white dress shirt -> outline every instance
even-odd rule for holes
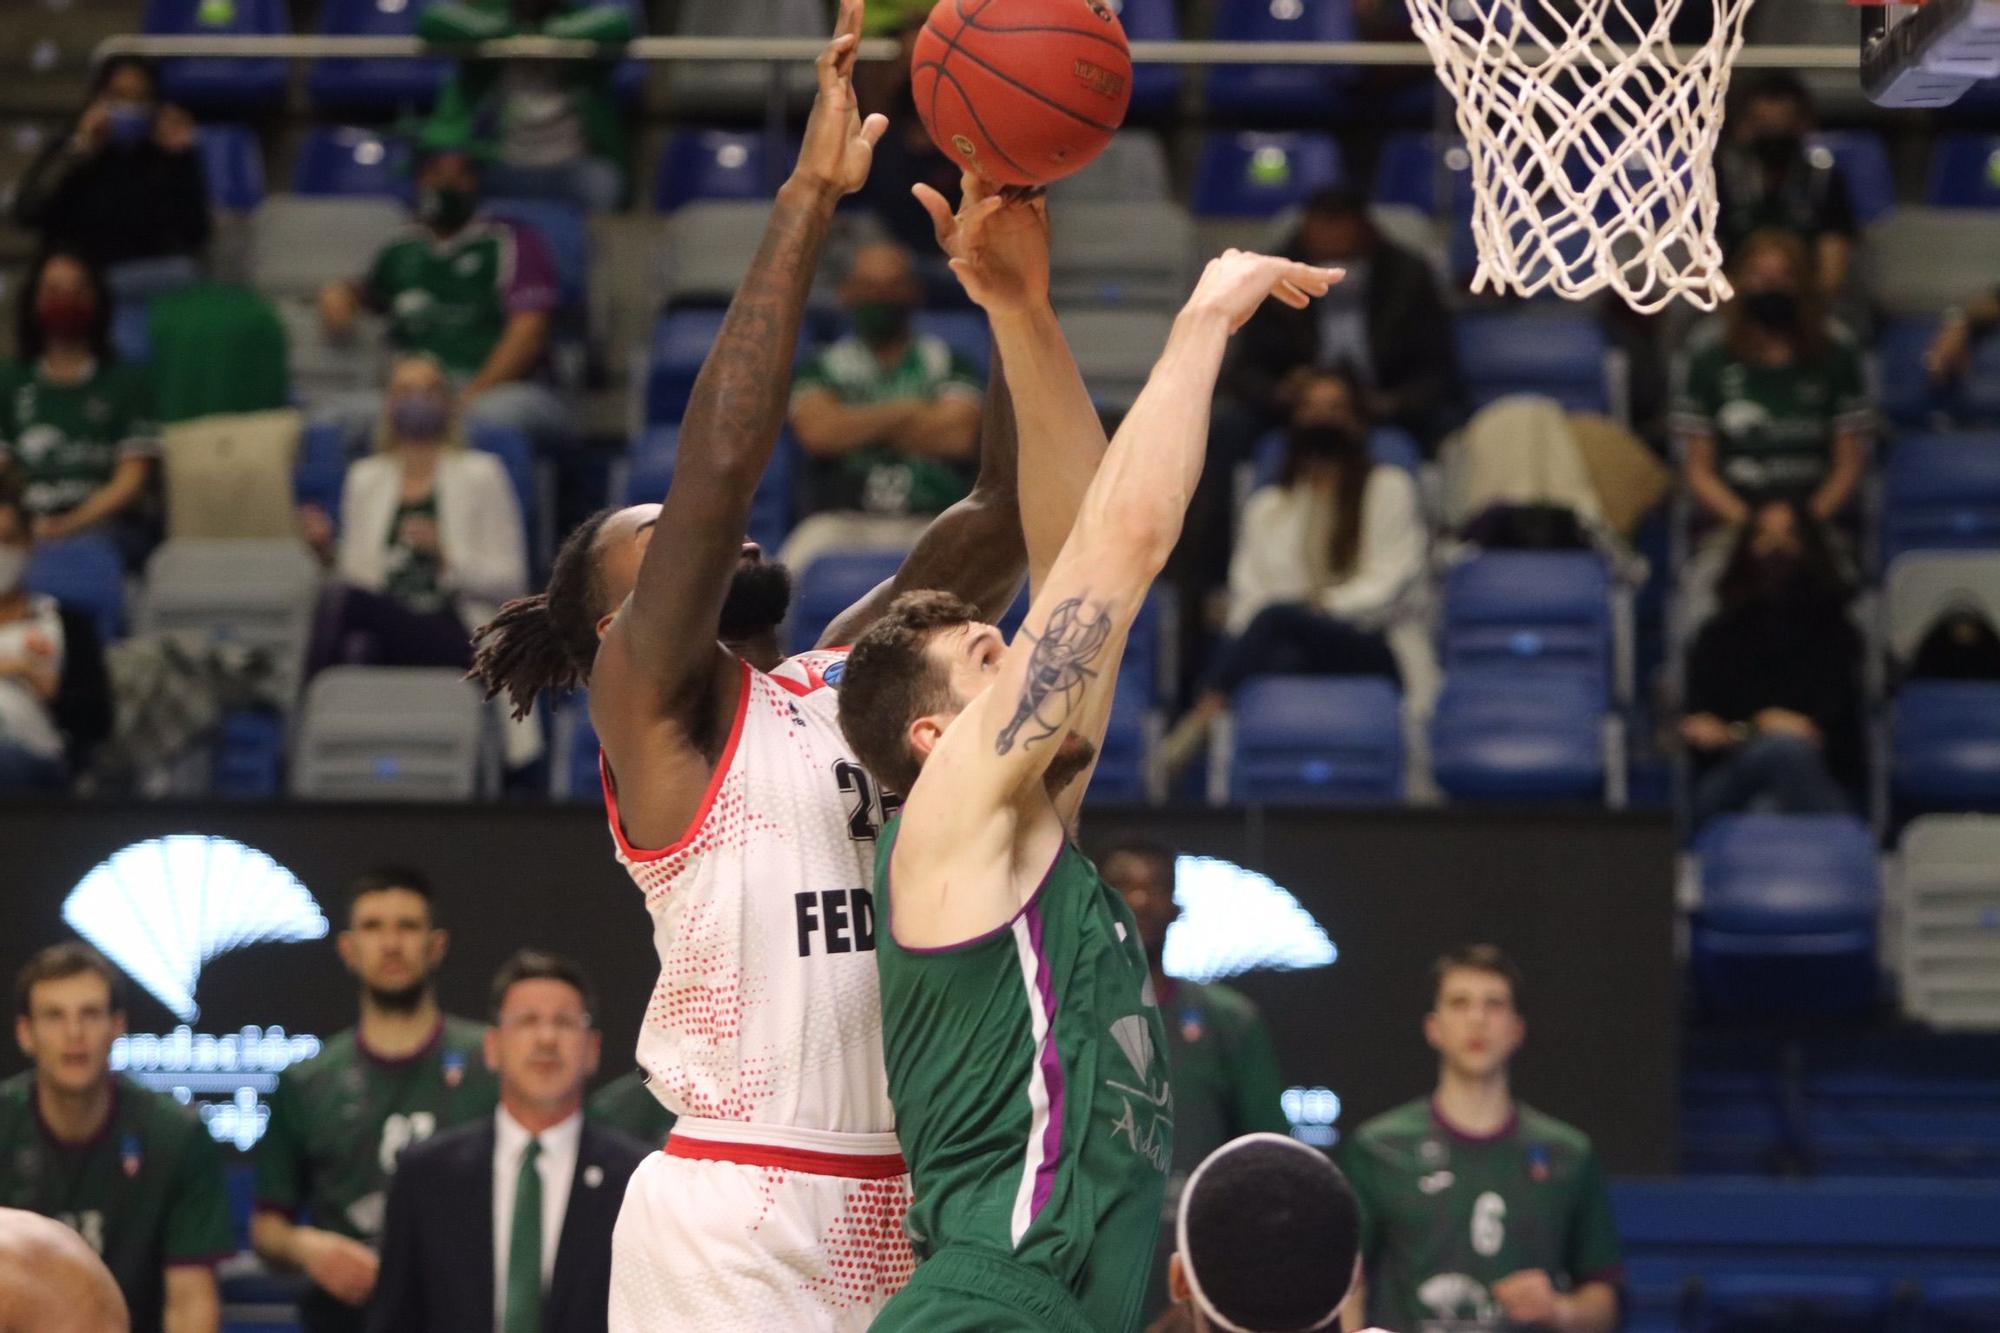
[[[581,1110],[538,1135],[532,1135],[501,1106],[495,1110],[496,1142],[493,1162],[494,1312],[496,1333],[504,1316],[509,1255],[517,1176],[530,1138],[539,1138],[541,1147],[536,1166],[542,1182],[543,1217],[541,1253],[541,1282],[545,1293],[551,1280],[568,1201],[577,1166],[583,1117]]]

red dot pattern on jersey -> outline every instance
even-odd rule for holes
[[[909,1197],[907,1184],[901,1180],[854,1181],[846,1195],[842,1212],[826,1227],[821,1240],[827,1271],[807,1281],[807,1288],[835,1305],[870,1305],[887,1298],[908,1282],[917,1262],[903,1225]]]

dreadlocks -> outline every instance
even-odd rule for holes
[[[540,692],[573,689],[587,684],[598,643],[596,626],[606,609],[595,556],[596,541],[606,521],[619,511],[608,507],[591,515],[565,539],[557,552],[547,591],[507,602],[493,619],[473,632],[475,654],[470,675],[482,682],[488,700],[505,691],[517,720],[529,715]]]

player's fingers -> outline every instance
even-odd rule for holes
[[[1272,289],[1271,295],[1288,306],[1299,309],[1305,309],[1310,303],[1310,296],[1288,282],[1281,282]]]
[[[868,116],[862,123],[859,137],[871,148],[877,144],[886,132],[889,125],[888,117],[881,113],[875,113]]]
[[[1006,200],[996,196],[989,196],[977,201],[967,213],[965,219],[965,225],[970,229],[982,233],[985,225],[993,216],[1006,206]]]
[[[956,226],[956,219],[944,198],[936,189],[926,183],[918,183],[912,186],[912,194],[929,215],[940,243],[948,241]]]
[[[858,41],[862,31],[864,15],[864,0],[840,0],[835,28],[836,37],[845,35],[853,37]]]
[[[816,73],[819,93],[823,96],[832,96],[839,92],[842,86],[847,55],[855,46],[857,38],[851,34],[841,33],[830,42],[816,62]]]

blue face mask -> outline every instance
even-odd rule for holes
[[[149,106],[124,103],[112,106],[109,115],[109,133],[111,142],[121,147],[130,147],[144,142],[152,133],[154,121],[154,110]]]
[[[450,423],[451,411],[449,403],[440,395],[421,392],[400,395],[391,404],[390,423],[399,439],[415,442],[433,442],[444,438]]]

